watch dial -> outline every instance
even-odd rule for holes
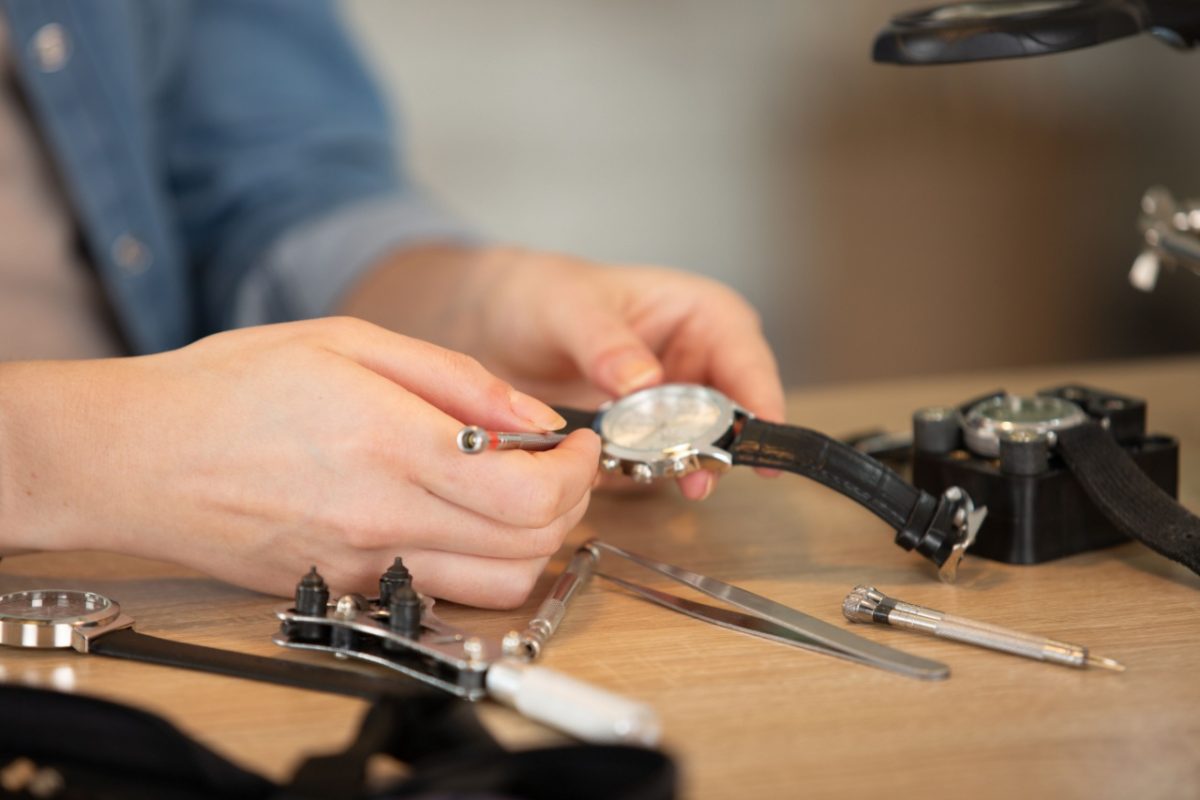
[[[980,404],[976,409],[980,416],[998,423],[1033,424],[1041,424],[1052,425],[1064,420],[1075,420],[1080,412],[1080,407],[1069,401],[1057,397],[1041,396],[1020,396],[1008,395]]]
[[[608,443],[633,450],[658,452],[690,443],[702,436],[718,422],[723,412],[721,405],[703,386],[670,385],[642,391],[621,400],[613,405],[601,420],[601,434]]]
[[[69,590],[28,590],[0,595],[0,619],[48,621],[68,621],[100,615],[111,608],[113,604],[108,598],[92,592]]]

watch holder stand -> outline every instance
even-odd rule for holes
[[[925,408],[914,414],[912,479],[915,485],[933,494],[955,484],[990,509],[969,552],[994,560],[1020,564],[1039,563],[1128,541],[1129,537],[1093,502],[1076,475],[1053,446],[1039,449],[1022,434],[1001,438],[999,454],[982,454],[969,445],[963,426],[972,410],[989,401],[1006,396],[1000,391],[953,408]],[[1039,391],[1037,398],[1064,400],[1081,408],[1088,419],[1097,422],[1156,486],[1172,497],[1178,496],[1178,441],[1170,436],[1145,433],[1146,404],[1143,400],[1074,384]]]

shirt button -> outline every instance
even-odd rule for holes
[[[48,73],[61,70],[67,63],[70,53],[70,40],[63,26],[58,23],[49,23],[40,28],[32,38],[32,51],[36,61],[41,70]]]
[[[112,255],[117,264],[128,274],[135,275],[144,271],[150,262],[150,251],[143,242],[126,232],[115,239],[112,246]]]

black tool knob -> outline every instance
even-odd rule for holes
[[[913,437],[915,449],[919,452],[942,455],[950,453],[961,446],[961,432],[958,413],[956,409],[950,407],[937,406],[920,409],[913,414]]]
[[[999,454],[1000,460],[1000,468],[1003,473],[1018,476],[1034,476],[1045,472],[1049,467],[1049,443],[1047,435],[1028,431],[1016,431],[1001,437]]]
[[[391,594],[389,605],[389,627],[391,631],[401,636],[411,639],[418,639],[420,632],[422,607],[420,597],[412,587],[410,583],[394,589]],[[385,649],[394,650],[403,648],[395,643],[385,640]]]
[[[314,565],[310,570],[297,584],[295,596],[295,610],[297,614],[316,617],[325,617],[330,594],[328,587]],[[297,638],[306,641],[319,641],[327,634],[327,626],[316,623],[302,622],[297,625],[295,633]]]
[[[396,557],[392,565],[381,575],[379,583],[380,592],[379,597],[379,604],[384,607],[388,607],[393,592],[398,588],[404,586],[411,587],[412,581],[411,573],[405,566],[400,557]]]

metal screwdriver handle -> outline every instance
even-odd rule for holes
[[[1125,667],[1115,660],[1091,655],[1086,647],[1070,644],[956,616],[891,598],[872,587],[857,586],[846,598],[843,604],[844,615],[852,622],[874,622],[926,632],[939,637],[967,643],[1042,661],[1080,668],[1098,667],[1115,671],[1124,671]]]
[[[586,545],[578,549],[545,598],[523,632],[519,633],[514,641],[511,633],[505,640],[505,647],[514,654],[521,653],[528,659],[534,659],[539,656],[543,647],[560,625],[573,598],[587,583],[594,572],[598,557],[594,549]]]
[[[550,450],[566,438],[566,434],[558,433],[535,433],[490,431],[478,426],[466,426],[459,431],[456,437],[456,445],[461,452],[468,454],[476,454],[489,450],[508,450],[517,449],[533,451]]]

